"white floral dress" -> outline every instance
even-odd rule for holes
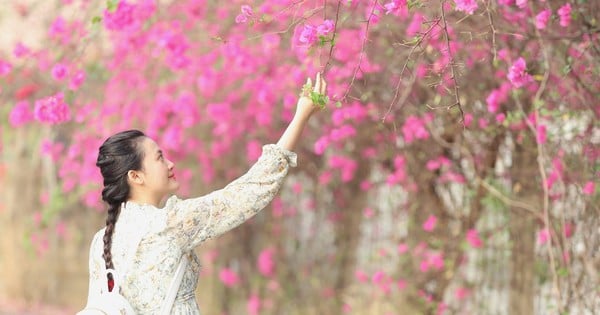
[[[113,233],[111,251],[114,268],[118,273],[121,285],[121,293],[132,305],[137,314],[157,314],[183,254],[187,255],[189,262],[171,312],[178,315],[191,314],[201,314],[195,298],[195,293],[200,266],[193,249],[204,241],[217,236],[234,228],[250,218],[269,204],[279,190],[290,167],[296,167],[297,154],[273,144],[263,145],[263,154],[248,172],[222,189],[197,198],[183,199],[171,195],[163,208],[129,202],[123,205]],[[105,263],[102,257],[104,228],[94,235],[91,246],[89,262],[90,274],[90,283],[89,296],[106,289]]]

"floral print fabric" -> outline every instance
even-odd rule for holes
[[[247,220],[267,206],[279,190],[290,167],[296,167],[297,154],[273,144],[263,145],[263,153],[249,171],[223,188],[201,197],[186,199],[171,196],[163,208],[129,202],[123,204],[113,234],[111,251],[113,263],[121,293],[132,305],[138,314],[158,314],[182,256],[186,255],[190,262],[185,272],[172,309],[171,314],[182,315],[195,315],[200,313],[194,294],[196,288],[200,266],[193,249],[203,242],[231,230]],[[104,228],[96,233],[91,244],[89,264],[90,272],[90,296],[106,289],[105,263],[102,257]]]

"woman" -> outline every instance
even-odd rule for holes
[[[120,275],[121,293],[131,304],[138,314],[157,314],[183,254],[190,261],[184,273],[171,313],[176,314],[200,314],[194,293],[198,279],[199,263],[193,249],[204,241],[230,230],[247,220],[266,206],[278,191],[290,167],[296,167],[296,154],[292,152],[309,118],[317,109],[305,88],[298,101],[295,116],[277,143],[265,145],[261,156],[248,172],[222,189],[201,197],[182,200],[172,195],[161,209],[160,204],[163,199],[177,190],[179,186],[174,173],[174,164],[165,157],[157,144],[138,130],[123,131],[110,137],[100,146],[97,164],[101,171],[104,183],[102,198],[108,205],[108,214],[105,227],[94,236],[90,251],[90,289],[88,298],[113,283],[112,275],[107,278],[104,271],[112,268]],[[326,83],[318,72],[313,91],[322,94],[326,94]]]

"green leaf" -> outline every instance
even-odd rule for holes
[[[335,105],[337,108],[341,108],[342,106],[342,105],[341,101],[337,101],[335,104]]]
[[[67,90],[64,94],[64,99],[66,103],[72,105],[75,97],[75,95],[74,91],[70,90]]]
[[[557,271],[557,275],[563,277],[564,277],[568,276],[569,272],[566,268],[561,268]]]
[[[118,6],[119,2],[119,0],[107,0],[106,5],[108,11],[112,13],[113,12],[115,12]]]
[[[418,0],[409,0],[407,4],[409,10],[415,8],[419,8],[423,6],[421,2]]]
[[[564,75],[566,75],[571,72],[572,68],[571,70],[571,66],[572,65],[569,64],[565,65],[562,69],[563,76]]]
[[[91,21],[93,25],[95,25],[101,23],[102,19],[100,16],[95,16],[91,19],[93,20]]]
[[[314,105],[319,107],[322,109],[324,109],[329,101],[329,98],[323,94],[322,94],[312,91],[310,94],[311,99]]]

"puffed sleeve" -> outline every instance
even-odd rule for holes
[[[290,167],[296,167],[297,154],[274,144],[268,144],[263,146],[262,154],[249,171],[223,188],[201,197],[186,199],[182,200],[174,196],[168,199],[166,206],[168,210],[167,219],[167,231],[174,236],[176,242],[185,250],[192,249],[204,241],[224,233],[236,227],[250,218],[269,204],[279,190]]]

